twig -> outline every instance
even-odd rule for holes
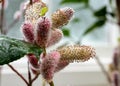
[[[15,69],[14,68],[12,65],[8,64],[8,65],[19,77],[28,85],[29,84],[25,78]]]
[[[109,83],[111,83],[111,79],[108,73],[105,69],[103,65],[98,57],[99,56],[95,56],[96,61],[100,67],[102,71],[106,76],[107,79]]]
[[[29,66],[29,61],[28,63],[28,75],[29,85],[27,86],[32,86],[31,74]]]
[[[32,0],[30,0],[30,5],[32,5]]]
[[[120,26],[120,0],[116,0],[117,11],[118,19],[118,23]]]
[[[120,34],[120,0],[116,0],[117,13],[118,19],[119,31]]]
[[[32,83],[37,79],[40,74],[40,73],[36,75],[31,81]]]
[[[2,77],[1,75],[2,71],[1,73],[2,67],[0,67],[0,86],[1,86],[1,77]]]
[[[1,8],[2,6],[1,10],[1,14],[0,18],[1,16],[1,21],[0,22],[2,23],[0,23],[1,35],[3,32],[3,28],[4,16],[4,5],[5,1],[3,0],[2,1]]]

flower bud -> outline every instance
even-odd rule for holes
[[[27,54],[28,62],[29,60],[31,71],[32,69],[33,74],[39,74],[40,72],[40,63],[39,65],[37,57],[33,54]]]
[[[40,14],[42,8],[47,6],[46,5],[46,4],[41,1],[40,1],[36,3],[34,3],[31,5],[27,5],[25,13],[25,21],[29,21],[34,24],[35,24],[37,20],[41,17]]]
[[[111,80],[112,79],[113,86],[120,86],[120,73],[118,71],[114,71],[112,74]]]
[[[59,29],[53,29],[55,30],[51,30],[51,35],[49,40],[48,41],[47,47],[51,46],[57,43],[61,40],[63,36],[63,32]]]
[[[39,68],[34,68],[30,66],[32,73],[36,75],[39,74],[40,74],[40,68],[38,69]]]
[[[36,26],[36,33],[35,31],[36,37],[36,44],[41,47],[44,48],[47,46],[48,41],[50,33],[51,23],[49,19],[45,17],[43,17],[39,19]]]
[[[117,69],[119,64],[119,59],[118,61],[119,58],[117,52],[115,52],[113,58],[113,63],[116,69]]]
[[[29,61],[31,65],[35,68],[39,68],[38,61],[37,57],[33,54],[27,54],[28,61]]]
[[[51,82],[54,75],[55,68],[57,67],[57,64],[59,60],[60,56],[61,55],[57,52],[55,51],[53,52],[52,52],[48,54],[44,57],[43,58],[41,64],[41,71],[40,71],[43,77],[47,82]],[[42,58],[42,57],[41,56],[41,58]]]
[[[62,8],[64,9],[60,9],[56,11],[56,12],[52,14],[52,28],[59,28],[67,24],[68,24],[69,21],[73,15],[74,11],[72,8]]]
[[[75,45],[73,46],[68,46],[61,48],[57,50],[60,54],[61,58],[59,58],[63,61],[74,62],[75,61],[79,62],[80,61],[86,61],[90,59],[90,58],[95,56],[95,53],[94,48],[93,48],[89,46],[83,46]]]
[[[40,0],[33,0],[33,3],[42,1]]]
[[[4,1],[3,5],[4,3],[4,9],[8,9],[7,8],[9,4],[9,0],[4,0]],[[1,0],[0,7],[0,11],[2,8],[2,2],[3,0]]]
[[[20,20],[21,14],[22,16],[21,11],[16,11],[14,14],[13,18],[15,19],[13,20],[18,20],[16,21]]]
[[[73,9],[68,7],[65,7],[60,10],[63,11],[65,14],[68,20],[70,20],[73,15],[74,11]]]
[[[32,43],[34,43],[34,32],[33,28],[34,28],[32,24],[29,22],[24,22],[21,28],[24,35],[26,41]]]

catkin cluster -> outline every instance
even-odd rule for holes
[[[69,20],[72,18],[74,11],[72,8],[66,7],[58,10],[52,14],[50,18],[47,18],[46,15],[40,15],[47,7],[47,5],[40,0],[34,0],[33,4],[31,5],[28,4],[26,7],[25,12],[25,21],[21,27],[21,29],[23,33],[25,41],[37,45],[43,49],[44,50],[48,47],[53,45],[60,41],[63,36],[63,31],[62,33],[61,27],[69,23]],[[72,46],[68,46],[61,48],[58,49],[49,53],[47,53],[44,51],[40,56],[40,62],[36,57],[34,54],[28,54],[27,56],[30,64],[31,69],[35,75],[36,74],[41,73],[41,74],[46,81],[50,83],[52,81],[54,74],[54,73],[58,72],[64,68],[70,63],[76,61],[86,61],[92,57],[96,56],[95,55],[95,52],[93,48],[89,46],[83,46],[76,45]],[[47,13],[43,13],[41,14],[45,14]]]

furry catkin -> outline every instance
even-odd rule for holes
[[[51,35],[48,41],[47,47],[51,46],[57,43],[61,40],[63,36],[63,32],[59,29],[53,29],[55,30],[51,30]]]
[[[30,64],[30,67],[33,73],[33,74],[37,74],[40,73],[40,65],[37,58],[34,54],[28,54],[26,55]]]
[[[30,22],[26,21],[26,23],[25,21],[21,27],[21,29],[25,38],[25,41],[32,43],[34,43],[34,28],[32,24]]]
[[[54,51],[48,54],[44,57],[40,57],[42,58],[41,67],[41,71],[40,71],[43,77],[47,82],[51,82],[54,75],[55,68],[57,67],[57,64],[59,60],[60,56],[60,54],[58,52]],[[42,54],[41,56],[43,56]]]
[[[36,44],[41,47],[44,48],[47,46],[48,41],[50,34],[51,23],[49,19],[45,17],[43,17],[39,19],[37,23],[35,32],[36,36],[35,35],[36,39],[34,40],[36,40]]]
[[[112,85],[115,86],[120,86],[120,73],[117,71],[113,71],[111,76],[113,77],[111,77],[112,81]]]
[[[38,61],[37,57],[33,54],[27,54],[27,56],[28,60],[33,67],[38,68]]]
[[[61,57],[60,59],[63,61],[74,62],[75,61],[79,62],[80,61],[86,61],[92,57],[96,56],[95,55],[95,51],[94,48],[93,48],[89,46],[83,46],[75,45],[73,46],[68,46],[58,49],[57,51],[60,53]]]
[[[62,8],[64,9],[60,9],[53,13],[51,17],[52,21],[52,28],[59,28],[67,24],[73,15],[74,11],[72,8]]]
[[[46,4],[41,1],[37,2],[36,2],[31,5],[30,5],[26,7],[25,16],[25,21],[29,21],[28,20],[32,23],[35,24],[37,20],[41,17],[40,14],[42,8],[47,6],[46,5]]]
[[[56,67],[54,72],[58,72],[63,69],[70,64],[69,63],[69,62],[64,61],[60,61],[57,63],[57,67]]]

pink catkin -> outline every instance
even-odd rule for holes
[[[4,0],[4,9],[7,9],[9,4],[9,0]],[[2,6],[0,2],[0,11],[2,8]],[[3,0],[1,0],[1,1],[2,1]]]
[[[66,7],[64,8],[62,8],[61,11],[63,11],[66,15],[68,20],[70,20],[73,15],[74,11],[72,8]]]
[[[28,54],[27,56],[28,58],[28,62],[29,60],[31,71],[32,69],[33,74],[37,74],[40,73],[40,63],[39,65],[38,60],[34,54]]]
[[[33,67],[37,68],[38,66],[38,61],[37,57],[33,54],[29,54],[27,55],[28,59],[28,60]]]
[[[56,68],[55,67],[55,72],[58,72],[63,69],[70,64],[68,63],[70,62],[60,61],[59,61]]]
[[[41,63],[41,68],[40,66],[41,70],[42,71],[40,71],[43,77],[47,82],[51,82],[54,75],[55,68],[57,67],[57,64],[59,60],[60,56],[61,55],[57,52],[55,51],[53,52],[52,52],[48,54],[44,57],[43,58],[42,62]]]
[[[63,35],[62,31],[59,29],[53,29],[55,30],[51,30],[51,35],[49,40],[48,41],[47,47],[51,46],[57,43],[62,39]]]
[[[25,22],[22,26],[21,28],[24,35],[25,39],[27,42],[34,43],[34,34],[33,25],[29,22]]]
[[[117,71],[113,71],[111,79],[112,79],[112,85],[115,86],[120,86],[120,73]]]
[[[33,3],[42,1],[40,0],[33,0]]]
[[[49,19],[45,17],[43,17],[39,19],[36,26],[36,44],[41,47],[44,48],[46,47],[47,43],[49,38],[48,38],[50,34],[51,23]]]

